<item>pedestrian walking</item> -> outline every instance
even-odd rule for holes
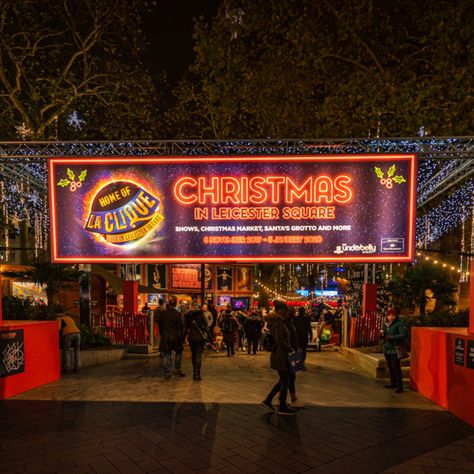
[[[201,381],[201,371],[203,350],[206,344],[211,342],[212,338],[206,317],[202,307],[201,310],[190,311],[185,315],[184,328],[184,338],[187,337],[191,351],[193,370],[193,379],[197,381]]]
[[[296,352],[300,346],[295,326],[294,325],[294,311],[289,311],[287,308],[284,312],[281,305],[286,306],[284,303],[276,302],[277,306],[282,310],[284,314],[284,318],[283,320],[287,328],[290,335],[290,344],[292,348],[292,352]],[[291,403],[295,403],[297,401],[296,388],[296,371],[290,371],[288,389],[290,396]]]
[[[299,348],[302,350],[302,357],[303,365],[306,359],[308,343],[312,339],[313,335],[310,319],[306,314],[305,308],[300,307],[298,311],[295,313],[295,317],[293,321],[296,330]]]
[[[73,369],[77,373],[80,369],[80,347],[81,337],[80,330],[73,319],[69,316],[66,315],[60,316],[57,319],[61,341],[63,358],[63,372],[66,373]],[[74,351],[74,364],[71,363],[71,355],[70,350],[72,347]]]
[[[216,308],[213,303],[212,300],[209,300],[207,305],[208,307],[208,311],[212,314],[213,320],[213,321],[210,327],[211,331],[212,331],[217,324],[218,317],[218,313]]]
[[[386,388],[393,388],[395,393],[403,393],[403,384],[401,368],[401,364],[399,356],[399,347],[406,347],[407,331],[402,321],[393,309],[389,309],[382,327],[381,336],[383,339],[383,351],[390,374],[390,383],[384,386]]]
[[[267,408],[274,411],[272,403],[273,399],[278,392],[279,394],[279,407],[277,413],[280,415],[294,415],[297,413],[289,407],[286,402],[290,378],[290,371],[289,356],[293,351],[291,344],[290,333],[287,326],[284,321],[287,317],[287,308],[285,304],[280,302],[275,302],[275,313],[273,317],[269,317],[267,322],[272,340],[272,345],[270,359],[270,367],[278,372],[279,379],[262,403]]]
[[[168,303],[168,307],[165,311],[157,312],[158,323],[160,331],[160,340],[159,349],[163,356],[163,360],[165,380],[169,380],[171,376],[172,353],[175,352],[175,374],[181,377],[185,376],[181,369],[183,346],[182,342],[183,338],[183,325],[181,316],[176,308],[177,304],[177,300],[175,296],[170,296]]]
[[[220,321],[220,325],[224,344],[226,345],[228,357],[235,355],[235,345],[238,341],[239,335],[239,323],[231,309],[231,305],[229,303],[226,310],[222,313],[222,317]]]
[[[209,311],[208,306],[207,304],[203,304],[201,307],[201,310],[206,320],[208,328],[210,329],[213,327],[214,321],[214,317],[211,311]]]
[[[247,340],[247,347],[249,356],[252,352],[255,356],[256,355],[260,338],[262,333],[262,329],[263,323],[259,317],[257,311],[253,310],[250,315],[246,320],[244,324],[245,333]]]
[[[245,323],[247,319],[247,315],[242,310],[238,310],[236,314],[236,318],[239,324],[238,343],[238,347],[239,351],[244,351],[245,349],[245,338],[246,340],[245,331]]]

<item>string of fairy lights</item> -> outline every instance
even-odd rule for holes
[[[451,272],[457,273],[461,273],[461,269],[447,262],[442,260],[437,257],[430,256],[425,254],[421,252],[416,253],[417,258],[416,263],[429,263],[437,266]]]
[[[313,301],[318,299],[314,297],[297,296],[284,294],[280,293],[264,284],[259,279],[254,279],[254,283],[262,290],[266,291],[271,298],[277,300],[288,302],[303,302],[308,305],[311,305]],[[260,296],[257,292],[254,297],[258,298]]]
[[[37,150],[26,142],[21,147],[21,176],[15,179],[2,175],[0,182],[0,211],[4,226],[0,238],[5,242],[4,247],[8,249],[10,236],[14,232],[19,233],[21,221],[26,221],[32,235],[35,253],[48,248],[50,227],[47,194],[47,171],[46,160],[39,158]],[[417,247],[427,249],[431,243],[437,241],[452,230],[471,222],[470,227],[461,229],[470,235],[464,236],[462,252],[473,252],[474,240],[474,226],[472,222],[474,215],[474,179],[469,179],[441,199],[435,206],[417,216],[416,227],[416,237]],[[375,153],[390,153],[402,149],[408,153],[426,153],[427,149],[437,154],[450,151],[451,147],[456,146],[457,138],[439,139],[434,137],[420,140],[408,140],[396,143],[388,139],[383,139],[365,142],[363,151],[360,144],[344,145],[344,153],[356,153],[371,151]],[[419,161],[417,183],[418,199],[426,198],[460,163],[462,159],[453,159],[444,161],[435,159],[424,159]],[[116,147],[120,146],[124,155],[139,156],[147,153],[147,150],[138,149],[131,141],[118,144],[110,143],[61,144],[63,156],[108,156],[116,153]],[[236,140],[213,144],[215,153],[227,154],[262,153],[261,145],[255,144],[253,149],[251,142]],[[285,153],[299,153],[326,154],[335,151],[328,146],[317,148],[310,148],[303,142],[295,142],[293,147],[285,148]],[[208,153],[208,148],[195,146],[186,151],[187,155]],[[30,178],[44,184],[44,192],[29,184]],[[268,148],[278,148],[278,143],[271,143]],[[460,262],[464,265],[469,259]]]

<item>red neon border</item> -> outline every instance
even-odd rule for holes
[[[410,262],[414,260],[414,233],[416,217],[416,154],[360,154],[346,155],[316,155],[248,156],[169,156],[163,157],[145,156],[141,157],[51,158],[48,161],[49,172],[48,181],[51,222],[51,238],[52,262],[57,263],[223,263],[289,263],[308,262],[337,263],[341,261],[360,263],[397,263]],[[310,256],[306,255],[286,257],[282,256],[262,257],[203,257],[199,256],[177,257],[58,257],[57,224],[55,190],[53,179],[55,165],[99,164],[172,163],[191,163],[211,161],[216,163],[225,162],[283,162],[294,161],[298,162],[339,161],[406,161],[410,161],[410,179],[409,200],[407,220],[408,228],[408,237],[407,254],[394,257],[384,256],[345,257],[341,259],[340,256]]]

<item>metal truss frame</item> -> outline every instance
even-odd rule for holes
[[[316,140],[300,139],[251,139],[221,140],[168,140],[146,141],[101,141],[89,142],[85,141],[43,142],[0,142],[0,174],[11,179],[27,178],[30,185],[41,191],[46,191],[46,185],[39,176],[32,175],[29,166],[32,162],[45,164],[46,159],[52,157],[80,157],[95,156],[108,157],[127,156],[131,158],[145,156],[224,155],[315,154],[396,153],[417,153],[419,160],[436,160],[441,163],[440,170],[418,189],[418,209],[422,208],[431,201],[474,174],[474,137],[410,137],[408,138],[373,138],[320,139]],[[449,174],[443,173],[442,161],[455,160]]]

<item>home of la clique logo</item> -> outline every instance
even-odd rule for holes
[[[146,236],[163,220],[163,216],[159,208],[160,200],[144,189],[133,182],[125,181],[110,182],[100,189],[92,201],[89,214],[84,227],[87,231],[101,235],[107,242],[118,245],[134,242]]]

